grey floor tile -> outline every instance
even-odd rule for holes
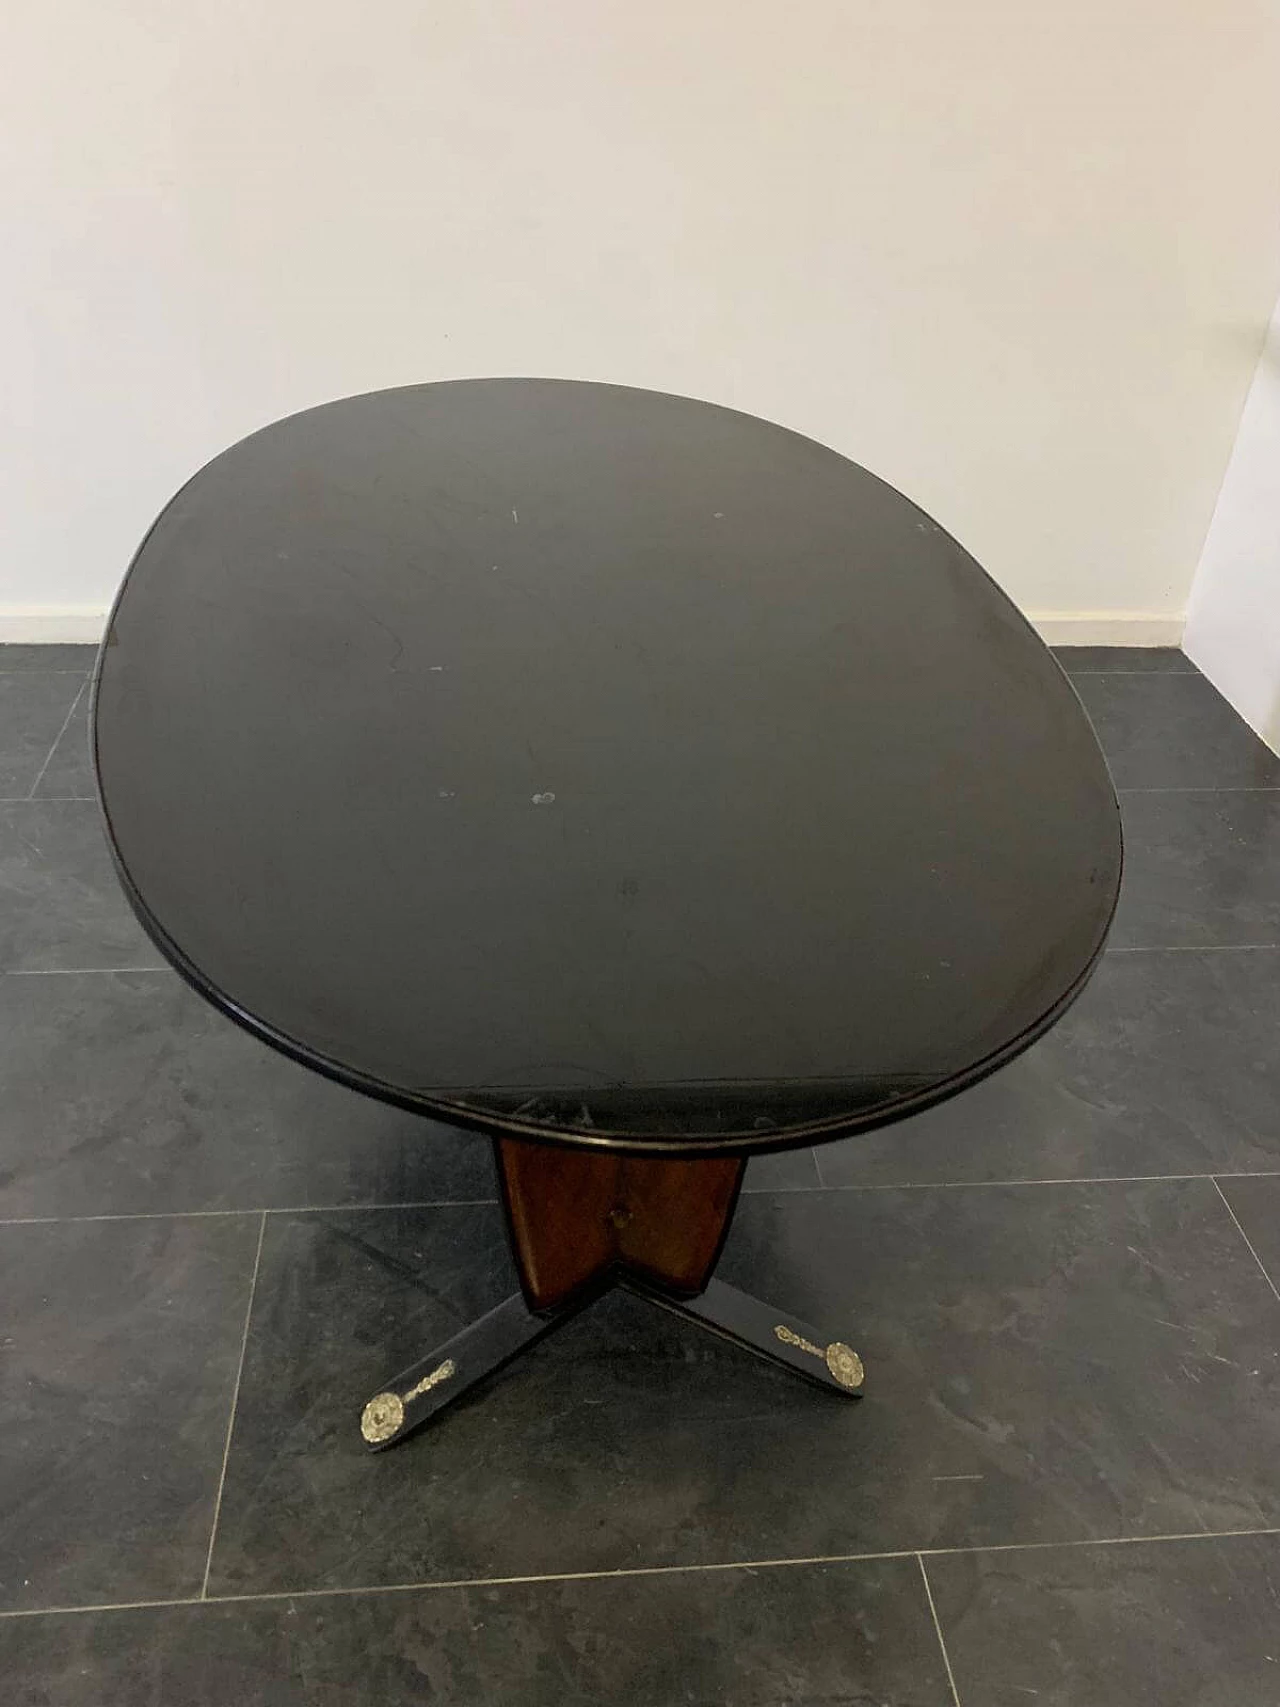
[[[95,798],[95,787],[90,752],[90,690],[86,684],[72,715],[54,748],[35,792],[39,798]]]
[[[818,1187],[820,1183],[812,1149],[804,1148],[754,1157],[748,1164],[743,1187],[744,1191],[809,1189]]]
[[[1251,788],[1280,786],[1280,758],[1253,732],[1215,688],[1201,674],[1083,675],[1075,683],[1103,749],[1118,789],[1191,788]]]
[[[1196,668],[1180,649],[1167,647],[1151,648],[1104,646],[1062,646],[1053,648],[1055,655],[1069,675],[1105,672],[1144,673],[1178,673],[1197,674]]]
[[[1280,1536],[1251,1537],[989,1554],[929,1559],[926,1564],[961,1703],[966,1707],[1274,1707],[1280,1699]]]
[[[31,644],[8,643],[0,645],[0,673],[23,671],[79,671],[85,676],[92,670],[97,652],[96,645],[60,644]]]
[[[901,1548],[1256,1527],[1280,1519],[1278,1363],[1269,1292],[1211,1181],[1111,1185],[757,1194],[743,1198],[721,1275],[855,1345],[868,1363],[868,1396],[851,1401],[812,1388],[637,1299],[615,1293],[539,1345],[403,1446],[370,1459],[356,1431],[360,1404],[389,1377],[509,1291],[513,1285],[496,1207],[270,1218],[214,1558],[212,1592],[246,1592],[884,1551]]]
[[[201,1588],[260,1223],[257,1217],[0,1226],[0,1410],[5,1446],[0,1458],[0,1608],[67,1606],[192,1594]]]
[[[1122,812],[1125,838],[1125,874],[1111,941],[1112,947],[1137,948],[1280,943],[1280,792],[1194,791],[1124,795]]]
[[[817,1162],[826,1185],[849,1186],[1280,1170],[1280,949],[1108,954],[1078,1002],[1046,1037],[994,1076],[923,1115],[821,1148]]]
[[[488,1140],[392,1108],[334,1084],[276,1053],[218,1014],[170,971],[0,978],[0,1080],[5,1092],[0,1127],[0,1218],[494,1198],[496,1187]]]
[[[48,971],[70,968],[159,966],[163,962],[131,914],[113,870],[95,803],[88,801],[28,801],[0,804],[0,971]]]
[[[0,798],[26,797],[37,782],[61,732],[75,699],[84,693],[84,678],[76,674],[48,672],[0,673]]]
[[[1230,1206],[1273,1286],[1280,1292],[1280,1178],[1237,1180],[1223,1178],[1218,1182]]]
[[[197,1707],[404,1707],[472,1707],[491,1701],[526,1707],[778,1707],[779,1703],[880,1704],[884,1707],[950,1707],[949,1689],[916,1561],[886,1560],[758,1572],[738,1571],[663,1576],[160,1609],[13,1621],[0,1627],[0,1661],[13,1707],[139,1707],[181,1702]]]

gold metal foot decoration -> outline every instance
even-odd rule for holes
[[[363,1409],[360,1426],[362,1436],[367,1443],[376,1444],[388,1440],[396,1434],[403,1425],[405,1415],[403,1402],[397,1394],[390,1392],[383,1392],[370,1399]]]
[[[367,1403],[361,1416],[361,1432],[367,1443],[376,1444],[388,1440],[402,1428],[405,1420],[405,1406],[456,1374],[457,1366],[453,1359],[446,1359],[401,1396],[391,1392],[379,1393]]]
[[[774,1327],[774,1334],[780,1341],[822,1359],[831,1375],[840,1385],[851,1390],[860,1388],[865,1378],[865,1370],[859,1355],[843,1342],[832,1342],[823,1348],[781,1323]]]

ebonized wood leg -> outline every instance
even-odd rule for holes
[[[623,1283],[655,1303],[828,1390],[850,1397],[860,1396],[865,1374],[860,1357],[844,1341],[832,1339],[795,1317],[713,1278],[698,1297],[680,1299],[628,1278]]]
[[[555,1310],[538,1313],[531,1311],[521,1293],[515,1293],[487,1314],[431,1351],[428,1355],[406,1369],[364,1405],[360,1424],[362,1437],[370,1450],[382,1450],[398,1441],[545,1334],[576,1313],[581,1304],[576,1300]]]

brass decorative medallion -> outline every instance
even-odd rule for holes
[[[457,1367],[453,1359],[446,1359],[408,1391],[403,1396],[403,1402],[407,1404],[454,1375]]]
[[[861,1358],[844,1342],[834,1342],[822,1348],[783,1324],[777,1324],[773,1329],[776,1339],[823,1360],[833,1379],[846,1389],[855,1390],[862,1385],[865,1373]]]
[[[365,1406],[361,1419],[361,1431],[364,1439],[371,1444],[378,1444],[390,1439],[403,1427],[405,1420],[405,1406],[456,1374],[457,1366],[453,1359],[446,1359],[402,1395],[387,1391],[374,1396]]]
[[[404,1421],[404,1405],[397,1394],[385,1392],[374,1396],[365,1406],[361,1419],[361,1432],[364,1439],[372,1445],[388,1440],[398,1432]]]
[[[826,1347],[825,1362],[830,1373],[837,1382],[848,1389],[857,1389],[862,1385],[865,1373],[861,1359],[850,1347],[842,1342],[833,1342]]]

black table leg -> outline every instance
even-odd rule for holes
[[[584,1307],[589,1298],[581,1296],[554,1311],[532,1312],[519,1292],[404,1371],[364,1406],[360,1429],[368,1449],[376,1451],[395,1444],[475,1384]],[[865,1376],[860,1358],[845,1342],[829,1340],[807,1324],[713,1278],[697,1298],[678,1298],[630,1276],[621,1276],[618,1282],[638,1295],[755,1353],[826,1389],[848,1397],[859,1397]]]
[[[865,1373],[859,1355],[841,1340],[830,1340],[815,1329],[784,1312],[718,1280],[711,1279],[699,1296],[685,1299],[672,1296],[626,1277],[623,1285],[677,1315],[694,1322],[764,1358],[776,1363],[828,1390],[850,1397],[860,1396]]]
[[[587,1153],[503,1140],[496,1146],[513,1253],[522,1290],[402,1373],[364,1406],[360,1432],[371,1451],[393,1445],[489,1374],[617,1283],[832,1392],[857,1397],[864,1380],[862,1361],[848,1345],[711,1277],[736,1203],[744,1163],[736,1157],[686,1161]]]
[[[367,1448],[376,1451],[394,1444],[543,1335],[574,1314],[586,1299],[571,1301],[558,1309],[534,1313],[520,1293],[515,1294],[402,1372],[364,1405],[360,1425]]]

